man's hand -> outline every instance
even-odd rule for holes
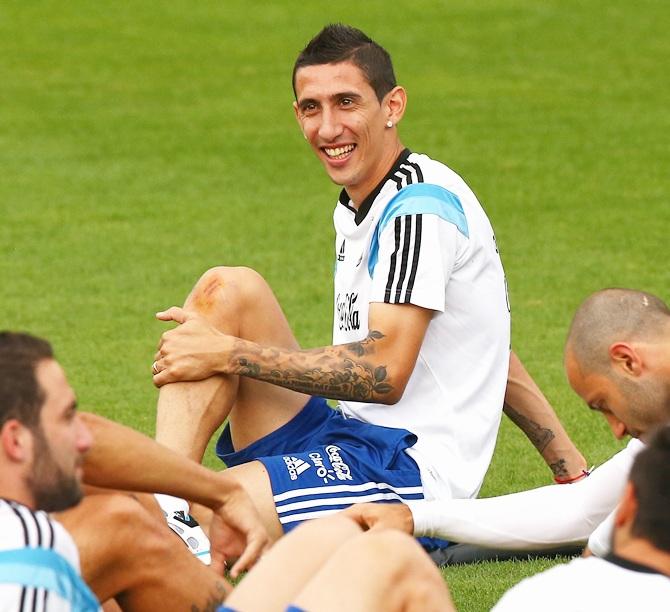
[[[210,529],[210,541],[213,567],[222,574],[225,560],[238,559],[232,570],[233,577],[248,568],[269,548],[270,538],[252,501],[239,482],[225,472],[216,473],[186,458],[129,428],[94,414],[82,413],[82,418],[91,431],[95,442],[84,458],[84,478],[87,484],[112,489],[139,491],[156,491],[190,500],[211,509],[213,513]]]
[[[359,524],[363,529],[382,528],[390,528],[397,529],[413,536],[414,528],[414,521],[410,510],[407,505],[400,503],[365,503],[363,504],[355,504],[344,510],[344,514]]]
[[[203,318],[197,314],[178,307],[172,307],[165,311],[157,313],[158,320],[178,322],[179,326],[162,334],[153,366],[153,382],[158,387],[171,382],[202,380],[220,372],[226,351],[231,345],[232,338],[218,331]]]
[[[229,573],[234,579],[243,571],[250,569],[255,563],[270,547],[270,538],[252,501],[242,486],[236,484],[231,488],[231,479],[227,478],[226,488],[226,501],[213,509],[214,513],[210,527],[210,540],[212,561],[211,567],[222,575],[227,561],[237,559]],[[226,478],[222,473],[221,478]]]

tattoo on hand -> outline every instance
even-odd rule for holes
[[[546,447],[556,436],[551,429],[542,427],[534,421],[521,414],[512,408],[509,404],[505,403],[504,410],[508,417],[522,430],[539,452],[542,452]]]
[[[305,361],[305,354],[290,354],[274,349],[260,349],[258,355],[239,357],[235,373],[271,383],[305,393],[322,395],[328,398],[361,401],[372,401],[380,396],[387,395],[395,389],[390,383],[386,365],[374,365],[359,359],[374,353],[374,342],[384,337],[380,331],[372,330],[364,340],[336,347],[331,347],[308,352],[312,356],[318,354],[319,366],[309,368],[301,367]],[[272,368],[264,367],[262,363],[266,360],[273,364]],[[277,363],[286,362],[285,367],[277,367]]]
[[[226,589],[223,583],[217,582],[215,586],[218,593],[210,595],[202,608],[195,604],[191,604],[191,612],[215,612],[225,600],[226,594],[230,589]]]
[[[570,476],[566,466],[566,459],[560,459],[554,463],[548,464],[553,473],[555,477],[564,478]]]

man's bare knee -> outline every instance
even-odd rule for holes
[[[104,508],[103,523],[109,539],[113,541],[114,556],[118,559],[123,558],[125,563],[130,563],[137,566],[136,571],[143,573],[153,570],[153,563],[148,563],[149,559],[157,560],[163,558],[176,546],[181,545],[176,535],[171,532],[164,521],[160,520],[131,495],[120,494],[110,496]]]
[[[434,563],[414,538],[402,532],[395,530],[369,531],[359,542],[367,539],[367,543],[379,565],[384,564],[389,572],[387,577],[390,585],[400,585],[402,581],[407,586],[399,589],[399,593],[405,593],[407,600],[414,602],[414,609],[422,609],[420,602],[428,603],[443,599],[448,600],[449,596],[442,575]],[[425,609],[433,609],[427,604]]]
[[[251,268],[243,267],[216,266],[206,271],[195,284],[184,305],[186,309],[194,311],[211,320],[213,324],[218,325],[228,323],[230,319],[235,319],[240,310],[257,298],[259,293],[263,293],[269,290],[267,284],[261,276]],[[226,329],[229,334],[235,331]]]
[[[87,534],[87,544],[81,555],[83,575],[101,601],[115,596],[124,610],[184,610],[196,605],[199,609],[219,603],[230,588],[224,580],[194,557],[177,535],[172,532],[164,521],[132,496],[123,494],[96,497],[100,500],[79,522],[87,524],[78,530]]]
[[[135,498],[126,493],[106,494],[86,497],[79,507],[60,513],[58,518],[74,538],[80,553],[82,575],[101,601],[124,592],[145,581],[157,570],[155,563],[165,558],[171,546],[180,544],[164,522],[158,520]]]
[[[435,565],[415,539],[405,533],[392,529],[387,530],[373,530],[368,532],[352,541],[351,548],[349,553],[363,564],[370,566],[384,566],[387,580],[392,584],[408,578],[432,581],[436,580],[441,581],[441,576]]]
[[[299,348],[281,308],[271,288],[262,276],[252,268],[218,266],[207,270],[197,282],[184,304],[184,308],[198,313],[205,318],[220,331],[246,339],[288,348]]]
[[[165,522],[150,512],[136,499],[129,495],[113,495],[104,509],[104,523],[114,546],[114,558],[123,560],[125,568],[132,568],[135,580],[146,580],[158,570],[158,566],[166,563],[175,550],[181,547],[186,548],[176,535],[171,531]]]
[[[374,530],[368,532],[361,538],[356,541],[356,545],[367,551],[370,560],[377,559],[385,562],[387,566],[394,565],[399,572],[404,569],[408,560],[418,554],[415,548],[415,543],[414,539],[401,532],[394,530]]]

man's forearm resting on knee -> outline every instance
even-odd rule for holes
[[[221,520],[234,530],[243,535],[246,542],[244,553],[235,567],[235,573],[250,566],[268,546],[268,536],[249,497],[235,479],[223,473],[216,473],[175,453],[136,431],[93,414],[83,412],[82,416],[93,434],[95,442],[85,458],[84,469],[84,479],[89,484],[108,488],[150,492],[158,492],[181,497],[211,508]]]
[[[366,338],[360,341],[308,350],[296,350],[265,346],[221,333],[194,314],[175,308],[169,310],[170,318],[182,323],[180,327],[164,334],[156,358],[160,371],[153,377],[157,386],[181,380],[197,380],[217,374],[231,374],[245,376],[301,392],[336,399],[392,404],[398,401],[412,372],[424,334],[432,316],[432,311],[410,305],[372,304],[370,311],[370,330]],[[196,349],[197,345],[206,347],[206,351]]]

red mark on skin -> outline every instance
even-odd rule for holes
[[[202,287],[198,287],[193,298],[193,305],[196,310],[204,314],[210,313],[214,307],[216,300],[216,292],[224,287],[224,283],[218,278],[210,278]]]

